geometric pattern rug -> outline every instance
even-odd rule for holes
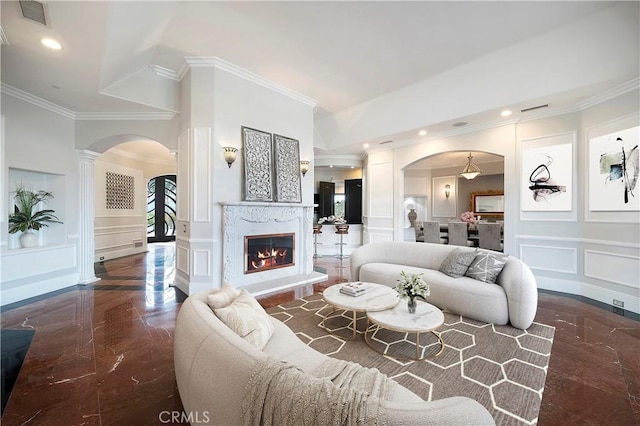
[[[356,362],[366,367],[376,368],[426,401],[436,400],[452,396],[465,396],[480,402],[492,415],[497,425],[531,425],[537,422],[553,340],[555,328],[535,322],[526,330],[480,322],[445,312],[445,323],[438,330],[445,344],[443,352],[438,357],[433,357],[441,347],[433,333],[425,333],[420,335],[420,352],[427,358],[420,361],[407,359],[415,356],[415,334],[400,333],[381,329],[369,331],[370,348],[363,339],[367,325],[366,314],[358,313],[356,320],[357,334],[354,340],[352,334],[353,312],[332,309],[318,293],[310,296],[267,309],[268,313],[287,324],[303,342],[320,352],[335,358]],[[320,327],[320,323],[326,315],[325,326],[330,332]]]

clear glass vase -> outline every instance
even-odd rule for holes
[[[416,302],[415,298],[409,296],[407,304],[409,313],[414,314],[416,311],[417,302]]]

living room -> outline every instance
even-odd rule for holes
[[[532,268],[539,289],[574,295],[619,308],[628,315],[640,313],[637,189],[632,191],[631,204],[601,206],[592,160],[598,156],[598,138],[639,126],[638,9],[637,2],[558,3],[554,15],[531,4],[360,4],[255,4],[162,2],[151,14],[147,5],[122,2],[45,3],[45,26],[26,18],[18,1],[2,2],[2,170],[0,222],[6,231],[13,206],[12,192],[21,181],[55,194],[49,204],[62,222],[42,229],[37,248],[20,249],[19,235],[2,232],[2,305],[9,307],[55,291],[75,291],[78,285],[100,286],[100,262],[147,252],[145,182],[154,174],[176,173],[178,201],[175,252],[175,286],[187,295],[219,287],[226,278],[242,280],[242,286],[260,286],[261,295],[313,284],[324,278],[314,272],[312,217],[317,178],[329,165],[362,167],[362,224],[351,228],[347,255],[362,244],[407,240],[407,197],[416,195],[424,199],[424,220],[433,218],[438,197],[443,197],[442,175],[434,169],[417,172],[414,165],[446,152],[486,154],[502,157],[504,180],[504,252],[519,258]],[[300,202],[247,201],[243,127],[298,140],[299,161],[310,161],[309,171],[300,177]],[[295,231],[299,257],[292,268],[282,268],[263,280],[236,270],[243,256],[235,254],[236,227],[227,226],[266,208],[275,213],[264,213],[277,233],[293,232],[274,219],[282,213],[301,218]],[[527,154],[548,145],[569,148],[561,164],[569,170],[565,193],[570,202],[561,208],[529,208]],[[135,208],[106,208],[102,187],[107,173],[135,176]],[[148,151],[135,158],[115,154],[125,143],[157,143],[170,154],[161,166]],[[398,39],[378,33],[386,18],[413,31],[398,31]],[[61,51],[40,50],[40,37],[60,37]],[[464,199],[455,176],[448,200],[460,206]],[[321,249],[325,255],[338,254],[333,238]],[[463,211],[458,207],[435,220],[457,219]],[[229,165],[224,148],[237,148],[236,160]],[[364,45],[380,45],[382,54],[365,53]],[[417,194],[407,192],[407,177],[421,189]],[[452,42],[450,31],[462,34],[479,32]],[[418,56],[432,58],[410,68]],[[359,36],[344,44],[354,30]],[[276,282],[290,279],[284,288]],[[505,33],[514,39],[500,40]]]

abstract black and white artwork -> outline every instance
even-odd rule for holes
[[[634,127],[590,139],[589,154],[589,211],[640,211],[640,195],[638,189],[638,180],[640,164],[638,144],[640,131],[640,127]]]
[[[559,143],[572,136],[568,135],[560,135],[529,141],[523,141],[522,160],[522,171],[521,206],[523,211],[572,211],[573,147],[572,143]]]

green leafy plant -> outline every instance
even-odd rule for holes
[[[401,297],[407,297],[411,299],[419,298],[425,301],[430,294],[430,286],[422,279],[421,274],[408,274],[403,271],[400,272],[401,277],[398,281],[398,284],[393,288],[398,292]]]
[[[63,223],[54,215],[55,211],[50,209],[36,210],[36,206],[41,203],[45,203],[49,200],[53,198],[53,193],[45,191],[39,191],[35,192],[22,184],[18,184],[14,194],[14,199],[16,203],[14,213],[9,215],[9,233],[13,234],[19,231],[24,232],[30,229],[37,230],[43,227],[47,227],[49,223]]]

